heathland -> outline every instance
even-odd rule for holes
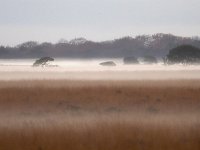
[[[0,81],[0,150],[95,150],[188,150],[200,150],[200,79],[152,80],[68,80],[64,80],[26,80]]]

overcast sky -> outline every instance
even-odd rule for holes
[[[69,40],[76,37],[84,37],[90,40],[98,41],[112,39],[124,36],[134,36],[139,34],[170,33],[185,36],[189,36],[200,35],[200,0],[0,0],[0,45],[14,45],[29,40],[56,42],[62,38]]]

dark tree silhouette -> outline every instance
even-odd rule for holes
[[[47,62],[52,61],[54,61],[54,59],[50,57],[43,57],[35,61],[33,65],[34,67],[41,66],[46,66],[47,64]]]
[[[158,58],[161,58],[165,56],[169,53],[169,50],[180,45],[186,44],[195,46],[200,48],[200,40],[197,38],[194,39],[175,36],[168,34],[156,34],[154,35],[144,35],[133,37],[135,38],[129,37],[125,37],[109,41],[97,42],[87,40],[83,38],[77,38],[69,41],[61,40],[57,43],[40,43],[33,41],[29,41],[18,45],[13,47],[7,46],[0,49],[0,58],[13,58],[11,59],[20,58],[40,58],[44,56],[51,56],[54,58],[80,58],[84,59],[93,58],[122,58],[125,56],[130,56],[141,57],[145,55],[149,55],[154,56]]]
[[[133,56],[129,57],[125,57],[123,60],[124,64],[138,64],[139,62],[137,58]]]
[[[185,64],[189,64],[200,63],[200,49],[190,45],[183,45],[179,46],[175,48],[170,50],[168,56],[167,54],[166,62],[169,64],[180,63]]]
[[[33,41],[30,41],[17,45],[18,48],[23,49],[29,49],[37,46],[39,44],[37,42]]]

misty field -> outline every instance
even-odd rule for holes
[[[0,150],[200,150],[200,80],[196,79],[190,80],[125,80],[121,81],[97,80],[40,80],[0,81]]]

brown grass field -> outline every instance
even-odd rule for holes
[[[200,80],[192,80],[146,80],[114,81],[103,80],[99,81],[91,80],[80,81],[64,80],[40,80],[0,81],[0,150],[200,150]]]

